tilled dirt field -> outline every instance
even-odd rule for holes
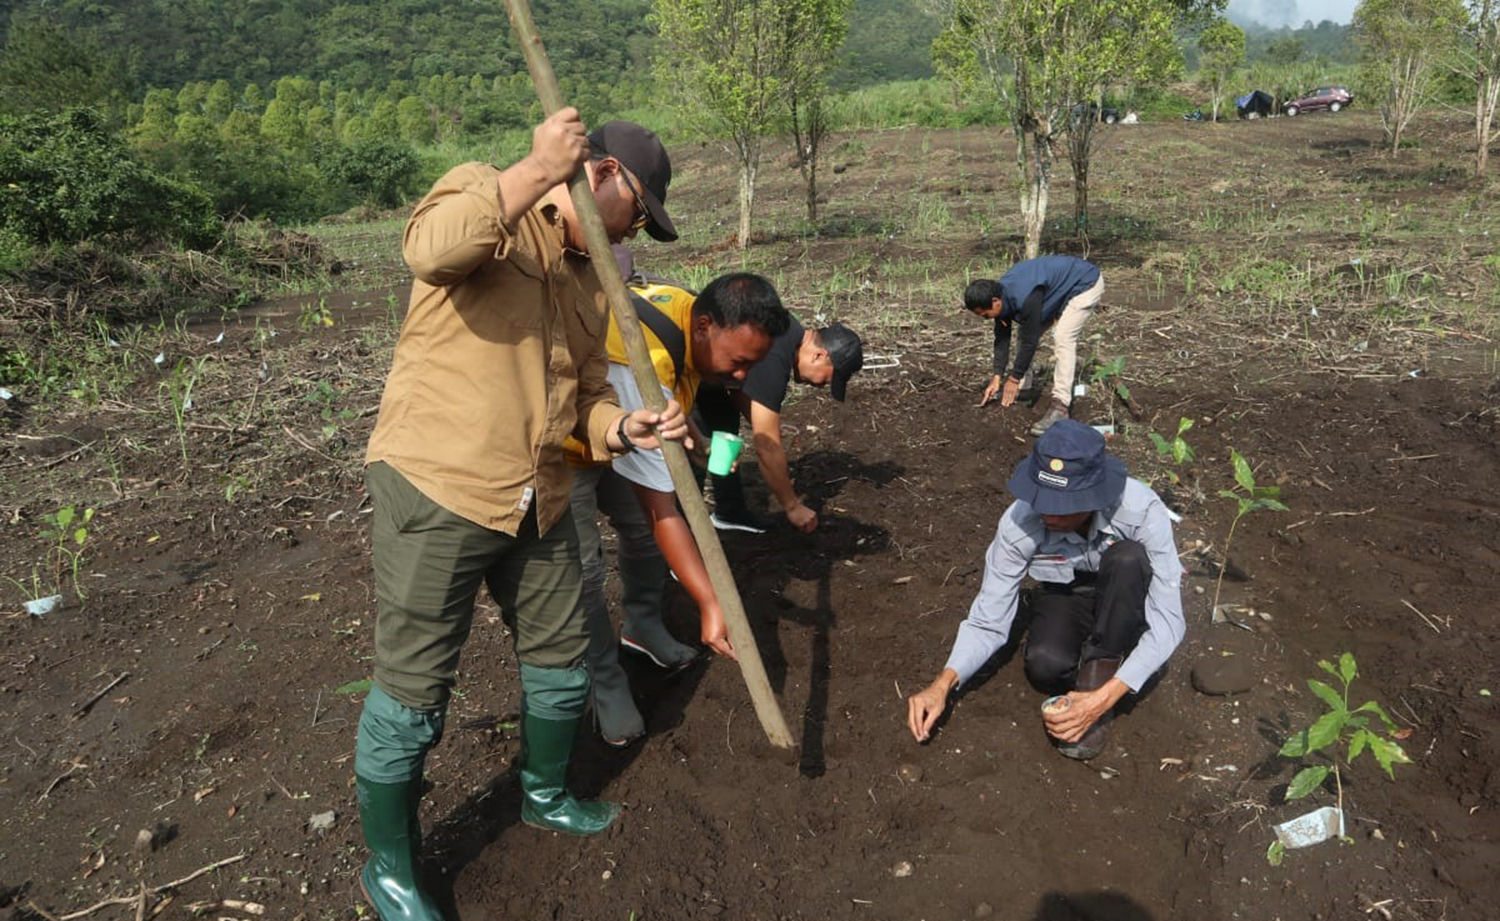
[[[862,374],[845,405],[807,393],[786,411],[795,478],[824,518],[816,535],[729,536],[726,544],[799,751],[789,758],[764,744],[735,667],[717,661],[668,679],[632,663],[650,736],[623,754],[584,737],[575,764],[576,787],[629,805],[608,835],[584,841],[542,834],[518,823],[515,663],[498,613],[484,597],[443,741],[429,762],[427,869],[460,918],[555,919],[1183,919],[1488,918],[1500,893],[1495,716],[1500,477],[1492,345],[1447,318],[1403,325],[1328,296],[1313,323],[1303,305],[1236,314],[1240,297],[1183,282],[1178,255],[1198,199],[1152,238],[1114,237],[1094,251],[1109,285],[1091,348],[1123,357],[1140,421],[1093,390],[1074,415],[1126,427],[1114,445],[1136,474],[1168,487],[1145,430],[1170,433],[1185,415],[1198,456],[1167,495],[1179,513],[1189,634],[1165,673],[1115,724],[1112,748],[1088,766],[1058,758],[1042,734],[1034,692],[1007,651],[962,694],[930,744],[917,745],[905,730],[905,697],[935,675],[974,593],[1032,411],[977,408],[989,333],[956,310],[955,262],[999,264],[1015,241],[941,228],[767,244],[757,257],[796,306],[829,309],[871,334],[867,352],[901,355],[899,367]],[[186,916],[193,904],[247,899],[281,918],[354,918],[362,850],[350,772],[360,697],[337,689],[368,675],[373,598],[359,460],[391,335],[379,292],[329,297],[335,327],[299,323],[299,299],[188,330],[171,340],[178,354],[212,358],[180,439],[151,377],[92,407],[9,405],[0,421],[4,574],[23,580],[44,550],[35,537],[42,515],[74,500],[98,507],[79,580],[88,598],[44,617],[25,616],[8,589],[0,629],[0,904],[16,918],[57,917],[118,897],[91,917]],[[1343,772],[1349,838],[1265,862],[1273,824],[1335,800],[1330,787],[1289,805],[1282,792],[1299,765],[1276,750],[1322,710],[1304,682],[1346,649],[1360,661],[1352,700],[1378,699],[1409,735],[1393,782],[1365,755]],[[979,133],[876,135],[830,190],[834,211],[867,181],[887,184],[859,208],[900,210],[900,171],[944,159],[956,176],[979,176]],[[1209,142],[1372,170],[1393,168],[1357,143],[1372,123],[1309,119],[1265,125],[1261,137],[1146,125],[1177,146]],[[1223,600],[1259,610],[1251,632],[1209,623],[1215,569],[1231,519],[1229,447],[1245,454],[1291,509],[1241,520]],[[730,186],[705,149],[679,155],[682,213],[711,213]],[[1187,680],[1194,664],[1248,663],[1255,686],[1236,697],[1202,697]],[[1483,189],[1437,186],[1376,193],[1456,212]],[[878,267],[921,256],[933,265],[906,271],[907,303],[893,312],[895,278]],[[682,264],[729,265],[710,240],[693,238]],[[868,285],[836,290],[832,273],[863,258]],[[165,908],[152,890],[233,858],[176,888]],[[1333,226],[1309,245],[1356,248]],[[691,637],[692,611],[678,599],[672,623]],[[1122,156],[1145,164],[1150,150],[1127,138]],[[244,917],[234,904],[201,908],[214,916]]]

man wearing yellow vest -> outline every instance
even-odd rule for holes
[[[589,635],[588,657],[596,722],[607,744],[622,748],[644,734],[644,723],[617,655],[621,645],[645,655],[662,668],[676,669],[695,660],[698,650],[674,639],[661,620],[668,565],[700,609],[701,641],[715,652],[735,659],[719,603],[692,534],[678,506],[671,478],[660,450],[642,448],[617,458],[599,457],[577,442],[569,443],[577,466],[570,495],[583,568],[585,617]],[[774,339],[787,329],[790,319],[773,286],[761,276],[735,272],[714,280],[698,295],[669,284],[643,284],[632,289],[658,381],[665,395],[690,411],[700,384],[743,380],[748,370],[768,353]],[[601,511],[617,531],[624,620],[617,643],[604,594],[606,571],[598,520]],[[606,345],[610,363],[608,377],[624,409],[638,409],[644,405],[612,317]],[[693,440],[701,452],[706,441],[695,433]]]

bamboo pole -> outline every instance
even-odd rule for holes
[[[795,744],[773,693],[723,549],[708,514],[682,444],[663,440],[662,449],[678,498],[696,540],[724,615],[730,640],[733,645],[758,718],[771,744],[790,750]],[[584,231],[591,261],[608,298],[629,359],[631,370],[648,409],[659,412],[666,406],[636,314],[620,276],[585,170],[581,169],[568,183],[575,211]],[[505,0],[507,12],[543,107],[548,117],[566,105],[531,14],[528,0]]]

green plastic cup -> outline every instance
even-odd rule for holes
[[[730,474],[743,448],[743,439],[737,435],[721,431],[714,431],[712,438],[707,469],[712,475],[725,476]]]

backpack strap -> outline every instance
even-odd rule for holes
[[[672,360],[674,372],[673,389],[681,377],[685,362],[686,350],[686,340],[681,330],[666,314],[644,297],[632,291],[630,295],[638,317],[643,325],[650,329],[666,350]]]

